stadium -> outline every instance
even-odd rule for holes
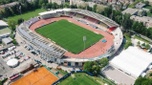
[[[122,43],[123,39],[123,35],[122,33],[119,25],[110,19],[104,16],[87,10],[79,9],[69,9],[65,8],[67,9],[58,9],[39,13],[39,16],[30,19],[20,24],[16,30],[17,31],[17,35],[21,38],[22,41],[26,43],[26,46],[34,51],[35,53],[40,55],[42,59],[43,59],[49,62],[53,62],[67,66],[82,66],[84,62],[89,61],[95,61],[100,59],[104,57],[109,57],[113,55],[118,50]]]

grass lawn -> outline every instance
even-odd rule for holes
[[[124,46],[125,50],[126,49],[130,46],[132,45],[131,40],[131,36],[129,34],[125,33],[124,35],[126,40],[126,42]]]
[[[102,85],[99,83],[94,79],[90,76],[84,73],[77,73],[72,75],[75,75],[73,77],[71,76],[67,78],[60,83],[58,84],[61,85]]]
[[[45,11],[45,9],[38,9],[24,13],[20,15],[16,15],[14,16],[8,17],[8,20],[15,20],[17,23],[17,20],[20,18],[24,18],[22,19],[27,20],[31,18],[32,17],[34,17],[38,15],[38,13]]]
[[[146,43],[151,43],[149,41],[139,36],[135,35],[134,38],[142,41]]]
[[[148,12],[147,15],[148,16],[150,16],[151,18],[152,14],[152,13]]]
[[[58,73],[62,73],[60,74],[65,75],[69,72],[62,70],[56,70],[60,72]]]
[[[91,46],[97,42],[102,38],[103,38],[103,36],[99,34],[97,34],[93,32],[81,27],[70,22],[66,20],[62,20],[55,22],[51,24],[44,26],[38,29],[36,29],[36,32],[47,38],[48,38],[54,41],[54,42],[62,47],[67,50],[71,52],[76,54],[79,53],[84,50],[84,47],[83,36],[86,36],[87,40],[86,38],[85,45],[85,49],[86,49]]]

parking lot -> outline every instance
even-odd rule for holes
[[[8,48],[7,49],[7,50],[0,51],[0,65],[1,63],[0,68],[0,79],[6,78],[6,77],[8,78],[13,75],[22,71],[22,70],[27,68],[30,64],[37,63],[41,63],[51,68],[56,68],[58,65],[54,63],[49,63],[46,61],[42,59],[41,58],[37,51],[34,50],[29,46],[22,40],[19,39],[21,38],[17,38],[17,39],[19,43],[19,45],[14,47]],[[19,64],[15,67],[12,68],[7,65],[7,61],[11,59],[15,59],[14,58],[18,60]],[[72,68],[68,68],[63,66],[60,66],[62,69],[67,71],[72,70]]]
[[[21,71],[27,67],[31,64],[35,63],[33,58],[31,57],[35,55],[33,55],[24,51],[26,50],[22,48],[24,47],[20,46],[15,47],[17,46],[13,47],[11,47],[7,49],[0,52],[0,65],[1,63],[0,68],[0,75],[1,79],[5,78],[6,77],[10,77],[12,75]],[[17,66],[13,67],[8,66],[7,63],[10,59],[17,59],[19,63]]]

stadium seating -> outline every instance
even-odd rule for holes
[[[27,27],[25,26],[25,22],[24,24],[21,24],[18,28],[17,30],[20,35],[30,42],[32,43],[30,45],[37,48],[38,51],[39,49],[41,53],[40,54],[47,56],[44,58],[51,57],[61,58],[61,57],[65,51],[56,46],[52,44],[51,46],[50,43],[52,42],[49,42],[43,39],[39,36],[29,31]]]
[[[24,24],[28,27],[29,27],[36,22],[40,20],[39,19],[38,17],[33,17],[35,18],[31,18],[30,20],[24,22]]]
[[[27,21],[26,21],[20,25],[19,26],[17,29],[18,34],[24,38],[25,39],[26,39],[29,45],[33,46],[35,49],[40,51],[40,55],[44,56],[42,57],[43,59],[48,61],[51,60],[51,61],[56,59],[57,58],[62,58],[63,55],[66,51],[53,43],[51,40],[51,42],[45,39],[29,30],[30,26],[41,19],[37,18],[39,17],[34,17]],[[104,16],[87,10],[77,9],[72,9],[69,11],[63,11],[67,16],[67,14],[71,17],[76,20],[80,22],[88,25],[94,28],[108,32],[107,30],[110,30],[107,28],[112,27],[116,27],[116,29],[109,32],[111,34],[115,37],[114,40],[114,47],[115,51],[118,50],[121,44],[123,39],[123,35],[120,28],[119,29],[119,25],[110,19]],[[105,53],[99,56],[93,58],[91,59],[96,60],[103,57],[108,56],[109,56],[108,52]],[[57,15],[63,15],[62,13],[58,13],[57,11]],[[76,60],[80,60],[82,59],[78,59]],[[61,16],[56,16],[59,17]],[[104,50],[103,48],[102,50]],[[89,62],[89,59],[88,60]]]

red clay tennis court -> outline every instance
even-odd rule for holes
[[[53,74],[46,69],[47,68],[42,67],[40,68],[36,71],[34,71],[30,73],[18,80],[11,84],[12,85],[50,85],[54,83],[54,82],[58,80],[58,78]]]

